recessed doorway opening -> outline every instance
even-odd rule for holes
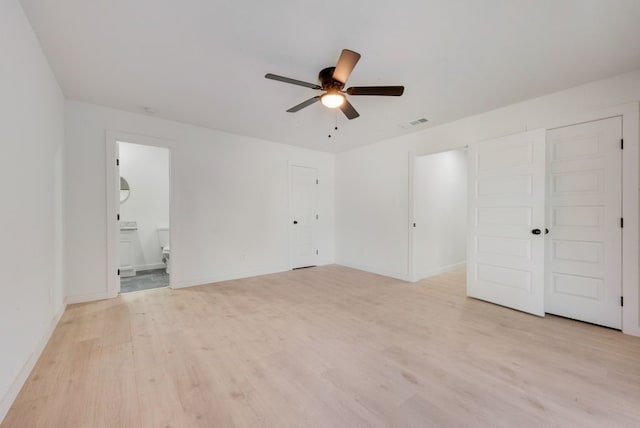
[[[109,222],[108,233],[109,254],[107,265],[113,275],[109,275],[109,295],[114,296],[120,293],[126,293],[170,286],[171,273],[170,218],[170,162],[171,154],[169,148],[154,144],[157,140],[144,137],[108,134],[107,143],[107,151],[112,167],[108,168],[107,190],[109,195],[107,207],[108,216],[114,220]]]
[[[119,277],[119,293],[125,293],[169,286],[171,269],[170,234],[170,152],[168,148],[132,143],[116,139],[116,166],[119,200],[117,219],[118,221],[116,246]]]
[[[412,156],[412,192],[410,228],[410,276],[415,281],[466,266],[467,228],[467,149],[461,148],[431,154]]]

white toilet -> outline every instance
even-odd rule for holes
[[[170,229],[167,227],[158,227],[157,230],[159,242],[162,250],[163,261],[166,265],[166,273],[170,274],[170,232],[169,234]]]

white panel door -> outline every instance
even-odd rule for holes
[[[545,130],[534,130],[474,144],[469,147],[469,221],[467,295],[476,298],[544,317],[544,304],[545,152]]]
[[[621,173],[622,151],[620,146],[622,123],[619,117],[565,127],[549,131],[547,137],[548,176],[547,181],[547,210],[550,233],[547,240],[547,248],[545,306],[546,312],[614,328],[621,328],[621,256],[622,234],[620,221],[621,215]]]
[[[298,166],[291,166],[291,212],[292,242],[291,246],[292,250],[292,268],[297,268],[311,266],[315,266],[317,257],[317,249],[315,241],[315,225],[318,220],[317,213],[317,169]]]

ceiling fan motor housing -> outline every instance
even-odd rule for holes
[[[318,78],[321,84],[322,89],[326,91],[327,90],[333,89],[337,90],[341,90],[344,84],[334,79],[333,78],[334,71],[336,67],[327,67],[320,71]]]

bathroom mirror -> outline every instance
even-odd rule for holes
[[[124,203],[129,197],[130,195],[130,187],[128,181],[122,177],[120,177],[120,203]]]

